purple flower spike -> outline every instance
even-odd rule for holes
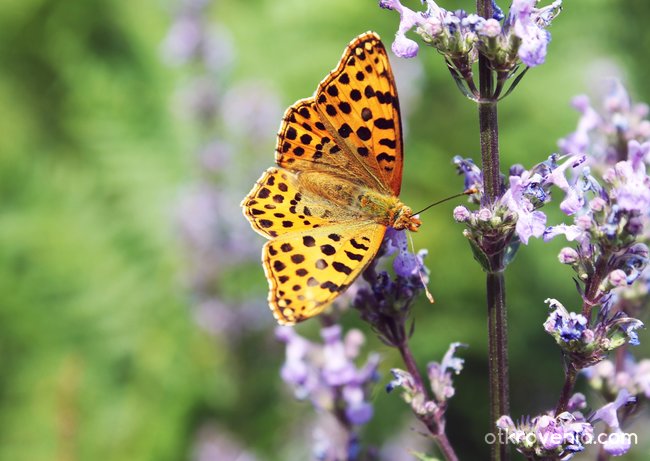
[[[335,325],[321,329],[321,335],[324,341],[323,353],[324,359],[323,374],[323,378],[329,386],[340,386],[354,380],[356,373],[356,367],[350,360],[346,353],[344,344],[341,337],[341,329],[340,325]]]
[[[483,179],[481,170],[471,159],[458,156],[453,157],[453,163],[456,165],[457,173],[464,176],[464,186],[465,190],[475,188],[480,192],[483,188]]]
[[[293,390],[298,399],[309,399],[315,408],[330,412],[340,422],[340,426],[348,431],[352,431],[352,427],[367,423],[374,413],[369,398],[372,386],[378,379],[379,355],[371,354],[363,366],[357,367],[355,363],[364,340],[363,334],[357,330],[352,330],[343,338],[341,325],[332,325],[323,328],[320,333],[324,343],[314,343],[300,336],[290,327],[279,327],[276,331],[277,338],[286,343],[286,359],[281,371],[282,378]]]

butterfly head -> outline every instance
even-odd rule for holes
[[[402,204],[397,210],[394,216],[394,221],[390,226],[397,230],[402,230],[406,229],[414,232],[418,230],[421,224],[421,220],[415,216],[414,216],[411,208]]]

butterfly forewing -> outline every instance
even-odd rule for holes
[[[278,322],[282,324],[292,324],[318,314],[332,301],[348,287],[375,256],[381,244],[386,227],[373,223],[334,225],[297,233],[285,234],[267,243],[263,252],[263,261],[270,288],[269,303]]]
[[[379,181],[383,185],[382,189],[398,196],[401,188],[402,166],[403,158],[400,114],[397,93],[386,50],[376,33],[368,32],[358,37],[349,44],[337,68],[320,84],[315,97],[317,109],[339,145],[361,161]]]
[[[363,184],[372,185],[376,188],[381,189],[382,185],[378,177],[372,173],[364,164],[365,160],[358,158],[335,141],[335,135],[328,131],[320,115],[316,109],[314,98],[299,101],[288,109],[283,118],[283,122],[278,135],[278,141],[276,151],[276,161],[279,166],[296,171],[318,171],[337,176],[345,175],[346,179]]]

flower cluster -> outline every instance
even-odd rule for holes
[[[650,399],[650,359],[644,359],[637,362],[630,354],[627,354],[619,370],[611,360],[604,360],[593,366],[585,369],[583,373],[587,378],[591,387],[610,400],[620,393],[623,389],[631,395]]]
[[[615,312],[611,311],[613,296],[609,296],[603,300],[597,314],[591,322],[582,314],[567,311],[565,307],[555,299],[547,299],[551,312],[544,325],[545,330],[554,337],[556,341],[575,368],[580,369],[596,364],[605,358],[607,353],[627,343],[634,345],[639,345],[638,337],[635,330],[643,326],[643,322],[629,317],[622,311]]]
[[[312,342],[301,336],[292,327],[278,327],[276,336],[286,344],[286,359],[281,370],[282,379],[292,387],[295,396],[299,399],[308,399],[317,410],[329,412],[339,423],[339,429],[343,428],[348,434],[347,443],[342,447],[334,443],[327,443],[327,439],[321,437],[316,458],[324,460],[337,459],[356,459],[360,448],[356,432],[357,427],[367,423],[373,415],[373,409],[369,399],[371,391],[378,378],[379,355],[371,354],[363,366],[359,367],[355,364],[365,339],[360,330],[351,330],[343,338],[342,329],[339,325],[326,326],[321,330],[322,344]]]
[[[647,118],[649,109],[646,104],[632,102],[625,88],[620,81],[616,80],[612,82],[610,92],[604,99],[600,112],[591,105],[589,98],[585,95],[576,96],[572,101],[572,105],[581,115],[576,130],[560,140],[558,144],[563,153],[587,154],[594,164],[604,166],[610,166],[619,161],[629,159],[628,146],[630,141],[637,141],[642,144],[650,139],[650,122]]]
[[[358,289],[352,306],[359,311],[362,319],[370,324],[383,342],[394,347],[399,347],[406,342],[412,331],[405,326],[410,315],[412,304],[425,287],[428,271],[424,265],[424,258],[427,254],[427,250],[421,250],[415,255],[408,250],[407,234],[403,231],[399,231],[389,228],[379,253],[383,258],[395,254],[393,261],[393,268],[396,276],[392,279],[387,271],[376,271],[382,259],[377,257],[363,273],[363,277],[369,285]]]
[[[400,23],[391,49],[397,56],[408,58],[415,57],[419,48],[417,42],[406,37],[406,33],[413,29],[423,42],[439,51],[445,58],[454,77],[460,84],[463,80],[468,86],[469,91],[466,95],[476,97],[476,89],[472,80],[472,68],[480,53],[488,59],[490,68],[497,73],[499,85],[517,73],[520,62],[529,67],[538,66],[544,62],[550,37],[547,28],[561,10],[562,2],[558,0],[547,6],[540,8],[536,7],[538,0],[514,0],[507,17],[493,0],[492,5],[492,17],[484,18],[476,14],[467,14],[464,10],[448,11],[438,5],[432,0],[425,0],[427,10],[416,12],[406,7],[398,0],[379,0],[379,7],[397,11],[400,16]]]
[[[650,152],[650,141],[640,145],[637,141],[630,141],[626,149],[629,153],[629,160],[620,161],[603,171],[603,185],[591,173],[591,168],[584,168],[574,189],[582,192],[582,207],[571,210],[575,223],[570,225],[562,224],[550,227],[545,231],[544,240],[549,240],[558,235],[564,235],[568,241],[576,241],[576,248],[564,248],[559,257],[560,261],[573,267],[582,281],[597,270],[593,265],[596,260],[609,259],[603,277],[608,277],[611,286],[628,286],[637,279],[647,264],[648,258],[648,250],[646,245],[637,241],[647,231],[648,223],[647,210],[650,205],[650,178],[646,173],[644,159]]]
[[[570,401],[569,409],[556,416],[551,412],[530,418],[524,418],[517,424],[508,416],[499,417],[496,427],[504,432],[508,442],[514,445],[516,449],[528,459],[534,460],[553,459],[567,460],[585,449],[585,444],[593,437],[594,429],[592,425],[585,417],[580,410],[585,407],[585,398],[580,394],[575,394]]]
[[[437,427],[444,426],[442,422],[448,401],[455,393],[452,377],[462,372],[464,360],[454,356],[457,350],[465,345],[458,343],[452,343],[440,363],[436,362],[429,363],[427,367],[427,373],[431,390],[434,398],[429,398],[426,390],[419,386],[416,380],[409,372],[399,369],[391,369],[394,379],[387,385],[386,389],[389,393],[398,388],[402,391],[401,395],[404,400],[418,417],[422,421],[429,427]]]
[[[580,105],[583,116],[576,131],[560,141],[560,147],[587,155],[587,160],[573,181],[573,197],[567,198],[574,206],[561,210],[573,218],[573,224],[561,224],[547,228],[543,234],[546,241],[562,234],[574,246],[561,249],[558,258],[561,263],[571,266],[577,274],[578,288],[583,299],[581,314],[573,320],[585,321],[591,318],[592,308],[598,308],[594,324],[585,330],[587,334],[596,333],[595,337],[580,345],[574,342],[572,347],[562,339],[561,324],[569,321],[566,312],[555,304],[555,311],[544,326],[570,355],[577,369],[594,364],[603,359],[607,352],[626,343],[639,344],[634,331],[643,324],[632,317],[625,300],[630,298],[628,287],[644,275],[648,263],[649,251],[646,243],[650,234],[648,211],[650,207],[650,177],[646,172],[646,163],[650,156],[650,141],[645,134],[649,124],[643,118],[647,112],[645,105],[633,105],[620,84],[615,84],[615,91],[606,98],[604,115],[600,114],[582,99]],[[612,336],[613,331],[625,331],[627,340],[619,334]],[[597,336],[607,341],[599,343]]]
[[[530,418],[524,418],[516,425],[509,416],[502,416],[497,422],[497,427],[505,432],[508,442],[514,444],[517,450],[530,460],[571,459],[575,454],[584,450],[586,445],[594,442],[594,426],[601,421],[608,427],[608,436],[604,439],[599,437],[604,452],[613,456],[620,456],[629,450],[631,442],[621,429],[618,413],[621,408],[635,401],[626,390],[622,390],[613,402],[607,404],[587,417],[581,412],[586,406],[586,401],[584,395],[577,393],[572,396],[568,403],[567,410],[559,414],[550,412]]]
[[[607,439],[603,444],[602,448],[607,453],[614,456],[620,456],[626,453],[631,448],[631,441],[622,431],[618,415],[618,410],[624,406],[635,403],[635,399],[624,389],[618,395],[614,401],[607,404],[593,414],[590,419],[592,423],[602,421],[610,428],[610,433]]]
[[[546,229],[546,215],[538,209],[551,199],[550,188],[555,185],[566,193],[567,197],[563,202],[562,206],[567,209],[577,206],[573,203],[580,200],[573,188],[568,182],[565,176],[567,170],[578,167],[584,160],[584,156],[570,156],[562,158],[552,154],[548,160],[537,165],[530,170],[526,170],[520,165],[513,166],[510,171],[508,188],[503,184],[504,192],[498,201],[490,207],[485,206],[471,213],[465,206],[459,206],[454,209],[454,219],[467,225],[464,234],[470,241],[475,257],[486,270],[497,270],[492,261],[493,255],[499,254],[505,250],[508,254],[504,263],[513,257],[519,242],[527,243],[531,237],[541,237]],[[480,191],[471,198],[476,204],[481,202],[483,186],[481,171],[471,160],[458,157],[453,158],[459,173],[465,176],[465,187],[472,187]]]

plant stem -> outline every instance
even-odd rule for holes
[[[424,385],[424,383],[410,348],[406,339],[399,347],[400,353],[408,371],[414,379],[416,387],[423,392],[426,397],[428,393]]]
[[[491,267],[487,274],[486,282],[487,290],[489,361],[490,407],[490,427],[493,434],[499,434],[495,423],[500,416],[509,414],[509,381],[507,343],[507,311],[505,301],[505,280],[503,272],[503,248],[499,248],[492,258]],[[484,190],[482,207],[491,207],[500,198],[502,191],[499,158],[497,103],[494,97],[494,76],[485,56],[479,55],[478,71],[480,96],[478,108],[482,165]],[[500,443],[500,437],[497,437],[497,443],[491,445],[491,461],[507,461],[509,457],[507,444]],[[492,0],[476,0],[478,14],[486,19],[493,16]]]
[[[459,461],[447,437],[445,432],[443,431],[440,435],[435,438],[437,445],[444,457],[448,461]]]
[[[505,304],[505,284],[503,272],[487,273],[488,334],[489,348],[489,375],[490,397],[490,425],[492,433],[496,435],[498,431],[496,421],[500,416],[509,414],[509,390],[508,367],[507,338],[507,312]],[[499,443],[491,444],[491,461],[504,461],[508,459],[507,445]]]
[[[563,412],[567,410],[568,403],[574,388],[576,382],[578,371],[572,364],[568,364],[565,374],[565,380],[560,398],[556,407],[555,414],[556,416]]]

